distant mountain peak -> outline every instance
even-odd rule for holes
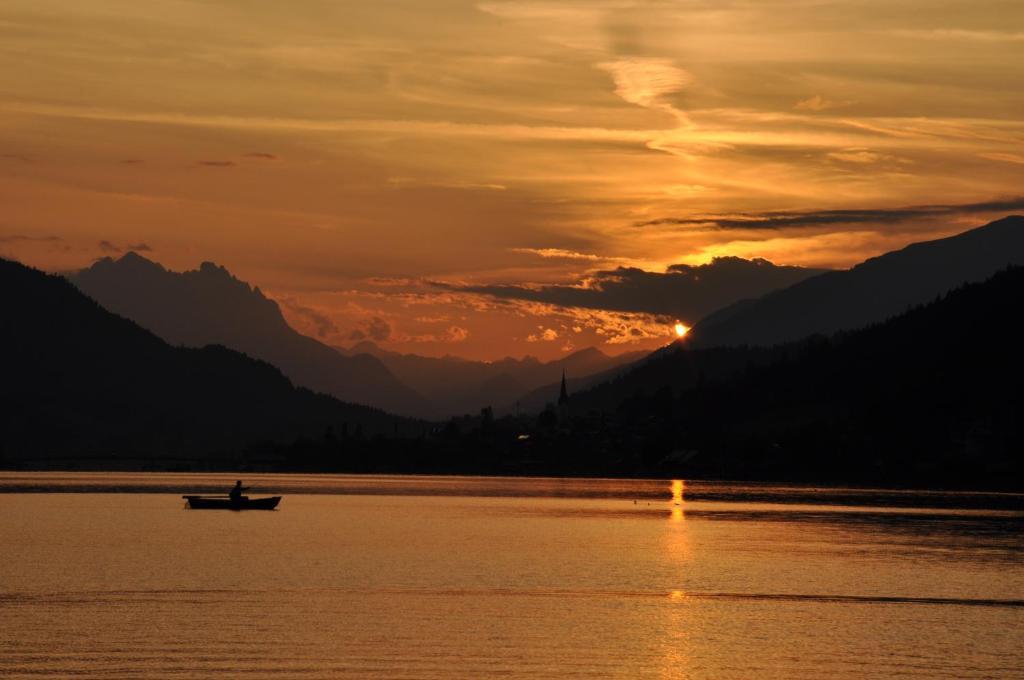
[[[220,275],[234,278],[226,267],[217,264],[211,261],[204,261],[200,264],[198,272],[210,275]]]
[[[153,330],[143,319],[150,320],[160,315],[159,306],[170,304],[173,308],[175,299],[186,307],[195,310],[205,306],[213,308],[219,304],[222,308],[220,315],[237,319],[244,309],[250,314],[263,317],[279,327],[285,323],[276,303],[266,298],[260,290],[233,276],[225,267],[210,261],[203,261],[197,269],[175,272],[131,250],[116,260],[104,258],[71,277],[76,284],[119,313],[130,317]],[[183,339],[172,335],[169,340],[180,343]]]
[[[363,340],[351,346],[348,350],[349,353],[354,354],[364,353],[373,354],[382,351],[379,345],[370,340]]]
[[[120,257],[118,262],[131,264],[136,263],[143,263],[153,265],[157,264],[157,263],[141,255],[137,252],[133,250],[130,250]]]
[[[140,272],[162,272],[166,271],[160,264],[148,259],[134,251],[129,251],[116,260],[110,257],[104,257],[93,263],[90,267],[82,271],[88,271],[89,269],[102,270],[114,270]]]
[[[273,364],[299,385],[349,401],[407,413],[431,414],[430,406],[422,397],[403,384],[376,358],[363,353],[356,357],[347,357],[311,338],[301,335],[288,325],[277,302],[266,297],[259,288],[235,277],[227,268],[212,261],[204,261],[195,269],[179,272],[167,270],[141,256],[127,254],[118,261],[101,261],[71,277],[78,287],[108,309],[137,323],[172,344],[196,347],[220,344]]]
[[[210,280],[221,279],[243,283],[224,266],[211,261],[204,261],[199,265],[198,269],[176,272],[169,270],[159,263],[148,258],[134,251],[129,251],[117,259],[106,257],[99,259],[90,267],[82,271],[87,274],[91,270],[114,268],[121,271],[132,271],[142,273],[165,274],[171,277],[186,277],[198,274]],[[247,289],[255,290],[259,289],[245,284]]]
[[[234,276],[226,267],[210,261],[203,261],[197,270],[185,271],[180,275],[186,279],[200,280],[202,284],[212,290],[231,291],[250,299],[254,299],[260,308],[276,317],[281,316],[278,304],[267,298],[258,286],[252,285]],[[285,323],[282,316],[281,323]]]

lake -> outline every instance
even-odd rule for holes
[[[1024,678],[1024,498],[1020,495],[839,490],[685,481],[306,475],[245,475],[255,494],[285,495],[277,512],[185,511],[179,494],[228,490],[234,475],[0,472],[0,676],[127,678],[491,678]]]

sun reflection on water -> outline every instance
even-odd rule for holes
[[[683,505],[684,495],[684,480],[672,480],[671,485],[672,500],[671,519],[674,521],[680,521],[684,519]]]

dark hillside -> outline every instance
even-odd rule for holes
[[[11,261],[0,259],[0,300],[4,306],[0,322],[0,449],[8,463],[29,460],[83,458],[154,460],[169,457],[208,461],[233,456],[248,444],[266,440],[288,442],[300,436],[322,437],[327,428],[360,428],[366,432],[392,433],[396,427],[413,427],[410,422],[367,407],[350,405],[293,386],[274,366],[217,345],[197,349],[173,347],[130,321],[106,311],[63,278],[48,275]]]

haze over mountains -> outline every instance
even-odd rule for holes
[[[542,362],[530,357],[489,362],[470,361],[454,357],[433,358],[387,351],[367,340],[351,348],[331,347],[291,329],[276,303],[256,288],[232,276],[225,268],[206,261],[195,271],[173,272],[131,251],[117,260],[105,258],[69,277],[79,288],[108,309],[135,321],[170,343],[194,347],[221,344],[277,366],[297,384],[334,396],[344,401],[374,406],[397,414],[431,418],[478,412],[483,406],[510,409],[521,395],[558,380],[563,370],[576,378],[602,372],[639,358],[646,353],[638,352],[611,357],[592,347],[551,362]]]
[[[438,358],[390,352],[367,340],[350,348],[331,347],[297,332],[288,325],[275,302],[213,263],[203,263],[197,271],[173,272],[132,252],[115,261],[106,257],[71,278],[77,285],[107,308],[139,323],[173,344],[197,347],[220,343],[272,363],[299,384],[350,402],[371,405],[399,414],[438,419],[492,407],[499,413],[537,412],[555,397],[563,369],[572,391],[582,391],[616,378],[621,386],[648,382],[642,352],[609,357],[595,348],[581,350],[555,361],[542,362],[530,357],[489,362],[470,361],[450,356]],[[812,334],[828,334],[877,322],[942,294],[963,282],[982,280],[1009,263],[1024,263],[1024,218],[1010,217],[950,238],[916,244],[867,261],[847,271],[829,271],[804,278],[809,271],[769,267],[770,278],[796,277],[797,283],[752,300],[737,302],[703,318],[684,342],[691,349],[736,345],[769,345],[797,340]],[[748,280],[765,266],[731,262],[729,269],[739,268]],[[716,372],[732,365],[729,352],[720,352]],[[609,397],[588,397],[595,407],[609,405]],[[604,385],[593,394],[609,394],[613,388]],[[752,352],[742,362],[770,354]]]
[[[614,369],[626,366],[648,354],[641,351],[609,356],[592,347],[579,350],[557,360],[542,362],[533,357],[507,358],[492,362],[471,361],[451,356],[436,358],[388,351],[369,341],[364,341],[350,348],[338,350],[349,354],[364,353],[378,357],[399,379],[422,394],[431,395],[439,409],[450,415],[478,412],[482,406],[490,405],[500,412],[515,411],[517,402],[522,410],[538,410],[557,397],[558,382],[564,370],[574,386],[589,385],[587,381]],[[540,399],[531,395],[539,391]]]
[[[693,347],[709,347],[735,345],[768,345],[795,340],[814,334],[830,334],[840,330],[858,328],[903,312],[910,306],[924,303],[963,283],[983,280],[1010,264],[1024,264],[1024,216],[1011,216],[948,238],[912,244],[903,249],[872,258],[848,270],[823,273],[757,299],[739,302],[704,318],[692,330],[686,344]]]
[[[9,463],[27,459],[39,462],[60,460],[88,466],[90,460],[106,461],[105,465],[166,465],[173,460],[188,460],[200,464],[231,465],[245,447],[264,442],[286,443],[302,436],[321,440],[328,428],[367,435],[420,432],[421,424],[366,407],[348,404],[293,386],[276,367],[220,346],[197,348],[173,347],[149,331],[100,307],[62,277],[49,275],[0,258],[0,375],[0,457]]]
[[[426,399],[397,379],[378,359],[367,354],[343,356],[332,348],[295,331],[287,324],[276,302],[267,298],[260,290],[232,276],[225,268],[206,261],[196,270],[176,273],[133,252],[118,259],[104,258],[70,278],[80,289],[109,310],[132,320],[172,344],[193,347],[220,344],[273,364],[298,385],[331,395],[347,402],[365,404],[399,414],[429,417],[440,415]]]
[[[274,366],[221,346],[174,347],[129,320],[104,309],[65,280],[0,259],[0,372],[0,462],[7,465],[110,465],[167,467],[186,460],[188,466],[280,465],[281,469],[558,474],[665,474],[741,478],[882,482],[975,483],[996,488],[1021,469],[1023,407],[1017,314],[1024,301],[1024,268],[1005,265],[1018,260],[1024,220],[1014,216],[942,241],[915,245],[826,278],[831,287],[811,287],[847,301],[856,314],[886,314],[892,299],[916,307],[865,327],[769,346],[694,347],[685,340],[628,364],[589,349],[547,364],[530,359],[480,363],[449,357],[435,359],[390,353],[368,343],[349,349],[425,388],[451,387],[450,405],[462,398],[471,416],[450,419],[443,427],[398,417],[295,387]],[[257,329],[281,316],[273,302],[212,264],[179,276],[133,254],[120,262],[102,261],[88,272],[113,287],[110,270],[135,272],[127,281],[166,285],[161,293],[131,292],[146,300],[162,299],[181,319]],[[507,417],[478,409],[533,382],[544,381],[562,369],[592,376],[578,379],[567,410],[538,410],[555,397],[555,383],[534,388],[538,401]],[[179,341],[201,342],[190,327],[175,329]],[[862,317],[836,315],[831,322],[845,324]],[[199,314],[187,307],[208,296]],[[222,320],[205,318],[238,306]],[[352,359],[311,340],[340,360]],[[786,289],[764,299],[794,295]],[[893,293],[879,304],[878,290]],[[957,288],[974,277],[986,280]]]

